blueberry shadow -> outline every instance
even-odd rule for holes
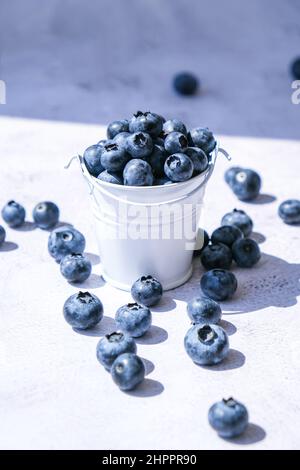
[[[91,289],[95,289],[103,286],[105,283],[104,279],[99,275],[92,273],[87,280],[81,283],[70,282],[71,285],[77,288]]]
[[[155,367],[152,361],[149,360],[145,358],[141,357],[142,360],[144,364],[145,368],[145,375],[148,375],[154,371]]]
[[[250,236],[250,238],[257,242],[259,244],[264,243],[266,241],[266,237],[262,234],[258,232],[252,232]]]
[[[160,394],[164,391],[164,386],[158,381],[151,379],[146,378],[137,388],[131,391],[125,392],[129,395],[137,397],[151,397],[156,396]]]
[[[235,326],[235,325],[228,321],[223,319],[221,319],[219,323],[219,327],[220,325],[226,332],[228,336],[230,336],[236,333],[237,329]]]
[[[84,330],[76,328],[72,328],[74,329],[72,330],[81,335],[87,336],[98,337],[105,336],[103,335],[109,334],[117,330],[115,322],[111,317],[104,316],[100,322],[93,328],[91,328]]]
[[[166,330],[160,327],[153,325],[152,325],[150,329],[146,334],[141,337],[137,338],[135,338],[135,341],[139,344],[152,345],[161,343],[167,340],[168,336],[168,334]]]
[[[37,227],[35,223],[34,222],[26,221],[19,227],[13,228],[16,230],[22,232],[27,232],[35,230]]]
[[[56,229],[64,227],[69,228],[75,227],[70,223],[64,222],[60,222],[60,220],[55,226],[48,229],[44,229],[44,231],[51,232]]]
[[[175,309],[176,307],[176,303],[173,298],[169,295],[164,293],[158,305],[151,307],[151,310],[154,312],[167,312]]]
[[[251,423],[250,422],[247,428],[243,434],[237,437],[228,439],[223,439],[234,444],[241,445],[248,445],[256,443],[261,441],[266,438],[266,433],[264,429],[261,427],[255,424]]]
[[[261,193],[253,200],[249,201],[243,201],[247,203],[260,205],[263,204],[268,204],[273,202],[277,200],[277,197],[273,195],[269,194]]]
[[[100,262],[100,257],[97,255],[92,253],[86,252],[84,253],[90,261],[92,265],[98,265]]]
[[[244,354],[239,351],[234,349],[230,349],[226,358],[220,363],[215,365],[207,366],[199,366],[201,367],[208,370],[217,371],[223,371],[236,369],[242,367],[245,363],[246,359],[244,355]]]
[[[0,252],[9,252],[17,249],[18,247],[18,245],[16,243],[7,241],[4,241],[0,247]]]

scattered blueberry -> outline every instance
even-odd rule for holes
[[[39,228],[44,229],[49,229],[54,227],[57,223],[59,219],[59,209],[55,203],[48,201],[44,201],[46,202],[41,202],[36,205],[33,211],[33,218],[35,223]]]
[[[219,326],[212,324],[206,324],[202,325],[195,325],[190,328],[186,334],[184,340],[184,345],[187,353],[196,364],[203,365],[213,365],[222,361],[228,353],[229,349],[229,344],[228,337],[224,329]]]
[[[81,292],[81,291],[76,294],[71,295],[66,301],[63,308],[63,312],[65,320],[74,328],[81,329],[85,329],[93,327],[97,325],[101,320],[103,316],[103,305],[98,297],[88,292]]]
[[[174,88],[179,94],[184,95],[192,95],[196,93],[199,86],[199,82],[197,78],[194,74],[187,72],[181,72],[176,75],[173,80],[173,84]]]
[[[253,170],[249,169],[243,169],[241,168],[232,175],[228,184],[234,193],[240,200],[245,201],[250,201],[256,198],[260,192],[261,184],[261,179],[258,173]]]
[[[84,151],[83,158],[86,166],[90,174],[96,177],[101,173],[104,169],[101,163],[101,155],[104,147],[101,143],[101,145],[96,144],[98,145],[93,145],[89,147]]]
[[[0,225],[0,246],[4,243],[6,235],[6,232],[3,226]]]
[[[278,213],[281,219],[287,224],[299,224],[300,222],[300,200],[294,199],[290,199],[281,203],[278,210]]]
[[[194,170],[194,166],[190,158],[186,155],[182,153],[176,153],[171,155],[167,158],[165,162],[164,169],[166,176],[173,182],[181,182],[190,179],[192,175]]]
[[[103,167],[107,170],[111,172],[122,172],[126,164],[130,159],[130,155],[115,142],[109,141],[104,147],[101,154],[101,163]]]
[[[236,173],[240,171],[241,169],[241,167],[232,167],[227,170],[226,171],[224,177],[225,180],[228,185],[232,185],[231,184]]]
[[[194,171],[193,175],[195,175],[199,174],[203,172],[207,169],[208,165],[208,160],[207,156],[204,151],[197,147],[188,147],[185,152],[186,155],[192,160],[194,167]]]
[[[229,269],[231,265],[232,261],[232,256],[230,248],[228,246],[221,243],[213,243],[208,245],[202,250],[201,257],[201,262],[204,267],[208,270],[216,268],[225,269]]]
[[[238,402],[232,398],[228,398],[216,403],[209,409],[208,417],[210,425],[217,431],[218,435],[224,438],[233,438],[238,436],[246,430],[248,423],[249,418],[247,409],[243,404]]]
[[[159,136],[162,132],[163,126],[162,118],[158,115],[154,113],[148,112],[143,112],[139,111],[134,114],[130,122],[129,127],[130,132],[135,133],[144,132],[150,135],[154,138]]]
[[[139,159],[131,159],[127,164],[124,169],[123,173],[124,185],[133,186],[149,186],[153,185],[153,175],[151,167],[146,161]]]
[[[212,132],[207,128],[196,128],[191,130],[189,135],[190,139],[191,146],[195,146],[201,148],[207,155],[211,153],[214,149],[216,145],[216,142]]]
[[[98,179],[105,182],[116,184],[123,185],[123,178],[122,174],[115,172],[109,172],[106,170],[105,170],[99,174],[97,178]]]
[[[122,120],[117,120],[110,123],[107,129],[107,137],[108,139],[112,139],[117,135],[122,132],[128,132],[129,130],[129,124],[128,120],[124,119]]]
[[[194,251],[194,255],[196,256],[201,254],[204,248],[208,245],[210,240],[209,236],[207,232],[201,228],[199,228],[197,233],[196,244],[196,248]]]
[[[118,356],[113,363],[111,367],[111,374],[112,378],[121,390],[125,391],[129,391],[133,389],[143,381],[145,376],[145,367],[143,362],[140,357],[133,353],[125,353]]]
[[[123,306],[118,309],[116,315],[115,319],[118,328],[122,331],[133,337],[139,337],[146,333],[149,329],[151,327],[152,319],[151,311],[145,306],[138,305],[137,303],[130,303]]]
[[[72,227],[66,226],[64,227],[60,227],[52,231],[49,236],[48,243],[48,249],[51,256],[54,257],[57,262],[60,262],[63,257],[69,254],[76,253],[82,253],[85,248],[85,238],[82,233]]]
[[[156,305],[160,300],[162,296],[163,292],[162,286],[158,280],[149,275],[146,276],[143,276],[133,283],[131,290],[131,294],[134,300],[139,304],[145,305],[147,307]]]
[[[297,57],[293,62],[291,66],[291,71],[292,75],[296,80],[300,80],[300,57]]]
[[[243,233],[245,237],[249,236],[252,231],[253,227],[253,223],[251,218],[242,210],[234,209],[233,211],[224,215],[221,221],[221,225],[233,225],[238,227]]]
[[[23,206],[22,206],[18,203],[12,200],[11,200],[4,206],[1,213],[2,213],[2,217],[5,222],[12,228],[16,228],[21,226],[24,223],[25,219],[25,210]]]
[[[237,226],[233,225],[224,225],[214,230],[214,231],[211,236],[211,239],[212,243],[221,243],[226,245],[230,248],[234,242],[244,237],[243,233]]]
[[[200,282],[201,288],[205,296],[209,297],[217,301],[223,301],[231,298],[234,294],[237,288],[237,280],[235,276],[232,272],[222,269],[214,269],[205,273],[202,277]]]
[[[165,139],[164,144],[166,150],[169,154],[173,154],[179,152],[183,152],[187,149],[188,145],[188,143],[187,139],[185,135],[179,132],[171,132],[171,133],[167,135]]]
[[[152,169],[153,175],[156,177],[163,177],[164,175],[164,164],[168,155],[167,154],[163,146],[158,145],[154,144],[152,153],[148,158],[147,156],[147,161],[150,165]]]
[[[137,349],[135,341],[131,337],[127,335],[122,332],[115,332],[106,335],[102,338],[101,338],[97,345],[96,351],[96,355],[99,362],[104,366],[106,370],[110,371],[112,365],[116,358],[122,354],[127,353],[136,353]]]
[[[232,246],[232,256],[236,263],[240,267],[249,268],[255,265],[259,260],[261,256],[260,249],[258,245],[254,240],[248,238],[244,238],[236,241]]]
[[[163,135],[166,136],[171,133],[174,132],[178,132],[185,135],[187,134],[187,129],[184,123],[181,121],[177,119],[173,119],[166,121],[163,125]]]
[[[222,311],[220,305],[215,301],[207,297],[201,296],[203,297],[198,297],[191,300],[187,305],[187,311],[189,316],[193,323],[198,324],[216,324],[221,320]]]
[[[145,158],[149,156],[152,152],[153,148],[153,142],[149,134],[143,132],[139,132],[130,135],[126,141],[126,149],[129,154],[134,158]]]
[[[60,263],[60,270],[62,275],[70,282],[84,282],[90,275],[92,270],[92,266],[90,261],[85,255],[81,254],[69,254],[62,259]]]

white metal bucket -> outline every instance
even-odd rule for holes
[[[203,173],[185,182],[160,186],[138,187],[120,185],[104,182],[90,175],[81,156],[79,160],[83,174],[88,183],[90,190],[92,210],[94,221],[103,277],[107,282],[120,289],[130,291],[133,282],[143,275],[152,275],[160,281],[164,290],[172,289],[186,282],[192,274],[192,260],[206,184],[213,171],[218,151],[223,151],[216,146],[212,159],[207,170]]]

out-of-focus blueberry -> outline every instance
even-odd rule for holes
[[[294,199],[290,199],[281,203],[278,210],[278,213],[281,219],[287,224],[299,224],[300,222],[300,200]]]
[[[11,200],[3,207],[2,212],[2,217],[5,222],[12,228],[16,228],[21,226],[24,223],[26,214],[23,206],[13,200]]]
[[[224,215],[221,221],[221,226],[228,225],[233,225],[238,227],[243,233],[245,237],[249,236],[252,231],[253,227],[253,222],[251,218],[242,210],[234,209],[233,211]]]
[[[240,200],[245,201],[249,201],[255,199],[258,195],[260,191],[261,185],[261,179],[258,173],[250,169],[241,169],[237,171],[231,178],[229,185],[234,193]]]
[[[0,225],[0,246],[4,243],[6,235],[6,232],[3,226]]]
[[[225,225],[218,228],[212,233],[211,238],[212,243],[222,243],[228,246],[229,247],[231,247],[234,242],[244,237],[243,233],[237,226],[233,225]]]
[[[229,269],[231,265],[232,261],[232,257],[231,250],[228,246],[221,243],[213,243],[207,245],[203,250],[201,254],[201,262],[204,267],[208,270],[217,268],[224,269]]]
[[[260,249],[258,245],[254,240],[248,238],[244,238],[236,241],[232,246],[232,256],[236,263],[239,267],[250,268],[256,264],[259,260],[261,256]]]
[[[54,203],[49,201],[45,201],[37,204],[33,211],[33,218],[35,223],[39,228],[44,229],[49,229],[54,227],[57,223],[59,219],[59,210],[58,206]]]
[[[192,95],[196,93],[199,86],[199,81],[197,77],[193,74],[189,72],[182,72],[175,75],[175,76],[173,80],[173,85],[176,92],[182,95]]]
[[[76,253],[82,253],[85,248],[85,238],[82,233],[72,227],[66,226],[64,227],[60,227],[52,231],[49,236],[48,241],[48,249],[51,256],[54,257],[57,262],[60,262],[63,257],[69,254]]]

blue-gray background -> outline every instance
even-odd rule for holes
[[[0,0],[0,79],[5,80],[7,88],[7,105],[0,105],[0,114],[12,116],[105,124],[110,120],[127,116],[138,109],[155,111],[170,117],[180,117],[190,125],[207,125],[217,133],[294,139],[300,137],[300,107],[291,103],[291,77],[289,73],[289,62],[296,56],[300,56],[300,0],[226,0],[81,0]],[[202,83],[201,93],[192,98],[177,97],[171,86],[172,76],[179,70],[195,71]]]

